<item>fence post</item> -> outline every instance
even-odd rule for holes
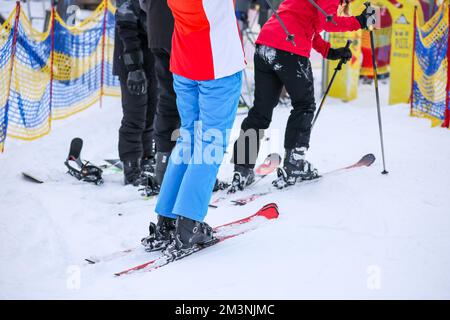
[[[102,27],[101,56],[101,73],[100,94],[100,108],[102,108],[103,99],[104,91],[104,83],[105,63],[105,50],[106,30],[107,15],[108,9],[108,0],[103,0],[104,6],[103,26]]]
[[[50,63],[50,79],[49,100],[49,131],[51,128],[52,119],[53,99],[53,93],[54,71],[54,61],[55,39],[55,26],[56,18],[55,16],[56,12],[55,5],[56,4],[52,3],[51,18],[51,26],[50,24],[51,32],[51,42]]]
[[[416,46],[417,26],[417,6],[415,6],[414,9],[413,30],[413,39],[412,60],[412,68],[411,83],[410,104],[410,116],[414,115],[413,114],[414,93],[414,75],[415,67],[414,69],[415,61],[415,52]]]
[[[7,91],[4,119],[4,127],[3,132],[4,136],[4,140],[1,144],[1,152],[4,153],[4,145],[6,141],[7,130],[8,124],[9,102],[11,87],[13,72],[17,43],[18,29],[20,17],[21,8],[20,1],[16,1],[15,15],[13,33],[13,37],[11,51],[11,63],[9,73],[9,78],[7,84],[7,88],[6,93]]]
[[[450,32],[448,36],[447,51],[447,63],[448,67],[447,71],[447,75],[446,96],[446,103],[445,118],[443,123],[442,126],[443,127],[449,128],[450,126],[450,64],[449,66],[450,60]],[[449,25],[450,23],[450,5],[448,5],[447,11],[448,9]]]

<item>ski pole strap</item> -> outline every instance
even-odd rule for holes
[[[335,69],[336,70],[341,70],[342,68],[343,63],[344,65],[344,58],[341,58]],[[347,40],[347,42],[345,48],[348,49],[349,49],[352,42],[352,40]]]
[[[274,7],[271,1],[272,0],[265,0],[266,2],[274,13],[274,14],[276,18],[280,24],[282,28],[286,34],[287,35],[286,40],[287,41],[291,42],[295,47],[296,45],[296,44],[294,40],[295,39],[295,35],[290,33],[287,28],[283,21],[279,15],[277,11]]]
[[[335,25],[337,25],[337,24],[333,19],[333,15],[330,15],[325,12],[314,0],[308,0],[314,7],[326,17],[326,22],[331,22]]]

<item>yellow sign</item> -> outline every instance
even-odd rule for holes
[[[345,47],[347,40],[353,40],[350,49],[352,50],[353,58],[343,66],[342,70],[338,72],[335,80],[329,94],[332,97],[340,98],[344,101],[350,101],[357,98],[357,94],[360,70],[361,61],[359,58],[361,55],[361,31],[356,31],[358,32],[334,33],[330,34],[330,41],[331,47]],[[332,79],[331,78],[339,61],[328,61],[328,79]]]
[[[419,0],[376,0],[371,2],[372,6],[385,7],[388,9],[393,21],[391,41],[390,68],[390,89],[389,104],[405,103],[409,102],[411,92],[412,70],[412,63],[414,36],[414,7],[417,7],[417,20],[419,24],[423,24],[423,14]],[[333,92],[333,96],[348,101],[357,97],[353,94],[349,96],[347,88],[336,88]],[[351,3],[351,11],[353,15],[357,15],[365,9],[364,3],[368,0],[356,0]],[[339,36],[336,34],[331,34],[330,38],[334,39]],[[330,64],[328,73],[332,72],[333,64]],[[357,83],[355,84],[347,79],[347,83],[351,83],[357,88]],[[345,37],[346,33],[341,33],[341,37]],[[332,42],[332,47],[336,46]]]

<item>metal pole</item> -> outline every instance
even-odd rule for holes
[[[380,136],[380,140],[382,153],[383,169],[382,174],[386,174],[390,173],[386,170],[385,155],[384,144],[383,133],[380,102],[379,93],[378,79],[377,70],[375,50],[375,45],[373,29],[373,24],[369,28],[370,38],[372,57],[374,80],[376,99],[377,106],[378,122]],[[370,6],[370,2],[366,2],[365,5],[368,9]]]
[[[336,67],[332,77],[324,94],[317,112],[313,120],[312,124],[312,128],[313,128],[321,111],[323,107],[329,92],[331,88],[337,74],[339,70],[341,70],[344,63],[344,59],[341,59]],[[352,41],[348,39],[345,48],[349,48]]]

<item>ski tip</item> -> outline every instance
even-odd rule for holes
[[[275,203],[269,203],[261,208],[258,213],[257,215],[262,216],[270,220],[273,219],[275,219],[279,217],[279,213],[277,204]]]
[[[370,153],[362,157],[361,161],[359,162],[366,166],[369,166],[375,162],[376,158],[374,154]]]
[[[360,167],[368,167],[372,165],[375,162],[376,158],[374,154],[370,153],[365,155],[358,161],[358,162],[350,166],[344,168],[346,169],[350,169]]]

